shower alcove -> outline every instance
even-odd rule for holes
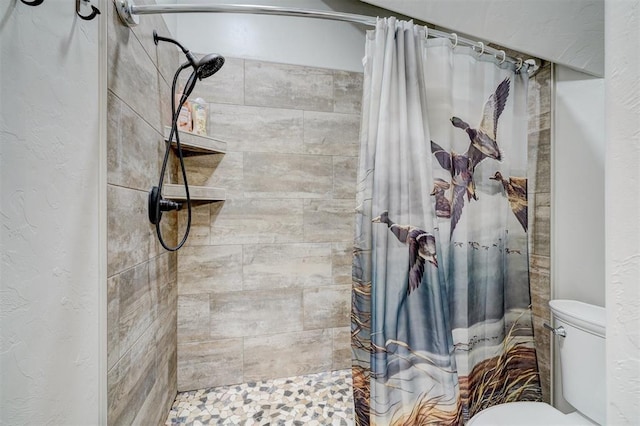
[[[109,8],[109,42],[108,215],[109,258],[108,263],[108,353],[109,424],[128,424],[144,418],[148,424],[164,421],[178,390],[189,390],[350,368],[350,326],[351,262],[363,75],[359,72],[228,57],[223,69],[210,78],[199,82],[191,98],[201,97],[209,103],[212,140],[181,133],[181,142],[193,152],[184,158],[190,187],[218,188],[225,192],[207,198],[213,202],[194,202],[191,234],[179,253],[166,253],[159,245],[148,221],[146,207],[149,187],[156,181],[170,115],[170,81],[181,59],[173,48],[152,44],[151,31],[168,32],[161,15],[147,15],[138,28],[123,28],[113,7]],[[532,281],[540,282],[539,301],[548,296],[543,287],[548,282],[549,136],[549,107],[549,68],[538,74],[531,86],[530,163],[536,174],[535,214]],[[167,235],[176,240],[185,231],[185,211],[167,215]],[[196,155],[204,143],[213,155]],[[540,327],[547,313],[538,310]],[[179,175],[169,183],[179,186]],[[149,160],[149,152],[159,153]]]

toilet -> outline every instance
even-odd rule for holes
[[[558,341],[561,369],[561,379],[563,396],[577,411],[565,414],[545,403],[539,402],[514,402],[497,405],[484,410],[472,417],[467,424],[472,426],[559,425],[604,425],[606,420],[605,403],[605,328],[606,312],[604,308],[572,300],[553,300],[548,303],[556,321],[556,328],[554,332]]]

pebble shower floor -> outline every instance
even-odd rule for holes
[[[306,426],[323,425],[350,426],[354,424],[353,415],[352,380],[350,369],[295,377],[263,381],[178,393],[165,425],[295,425]]]

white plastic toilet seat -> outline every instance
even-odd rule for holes
[[[540,402],[514,402],[497,405],[489,408],[482,411],[469,420],[466,426],[512,426],[583,425],[593,426],[594,423],[576,413],[565,414],[554,408],[548,404]]]

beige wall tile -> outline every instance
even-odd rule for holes
[[[338,198],[343,199],[355,200],[356,192],[357,171],[358,165],[358,157],[341,157],[333,156],[333,178],[334,182],[333,195],[334,199]],[[355,201],[354,202],[354,209],[355,207]]]
[[[353,242],[340,242],[332,244],[332,268],[333,284],[342,285],[351,285],[352,281],[352,270],[353,248]]]
[[[550,297],[550,258],[545,256],[531,255],[530,270],[530,285],[531,299],[533,314],[541,318],[545,318],[550,319],[550,310],[548,304]]]
[[[178,278],[179,286],[178,291],[180,295],[204,293],[218,293],[234,291],[241,291],[243,287],[242,274],[243,261],[242,246],[238,245],[226,245],[224,246],[190,246],[181,248],[178,264]]]
[[[107,280],[107,369],[111,369],[120,357],[119,320],[119,295],[118,291],[120,282],[119,275],[115,275]]]
[[[302,219],[302,200],[279,200],[228,200],[223,203],[216,203],[211,206],[211,244],[217,245],[224,244],[245,244],[268,243],[301,242],[303,238]]]
[[[550,257],[550,194],[538,193],[535,195],[534,212],[534,228],[528,232],[534,231],[530,234],[533,239],[532,250],[532,254]]]
[[[178,391],[185,391],[217,386],[240,383],[243,379],[243,339],[229,339],[225,340],[206,341],[190,343],[182,343],[178,350]]]
[[[135,414],[135,418],[129,423],[133,426],[159,425],[163,424],[166,419],[166,413],[171,407],[165,410],[164,401],[166,400],[168,392],[167,393],[168,384],[166,376],[158,376],[145,400],[143,401],[139,410]]]
[[[297,288],[308,286],[323,286],[332,284],[331,244],[305,243],[303,244],[272,244],[250,245],[245,246],[243,260],[243,281],[245,290],[266,290],[292,287]]]
[[[131,424],[135,425],[162,424],[166,418],[177,392],[177,379],[176,375],[177,367],[176,316],[175,308],[171,315],[165,318],[158,318],[154,324],[155,334],[156,374],[156,380],[152,388]]]
[[[546,113],[551,111],[551,67],[550,63],[546,63],[529,83],[529,88],[528,111],[530,117]]]
[[[149,258],[150,237],[154,231],[148,219],[147,204],[148,193],[115,186],[107,185],[107,232],[108,236],[107,247],[108,264],[107,271],[108,276],[112,276],[128,268],[141,263]]]
[[[335,98],[334,111],[337,112],[355,114],[360,114],[362,106],[363,82],[363,73],[358,72],[338,71],[334,71],[334,100]]]
[[[287,109],[217,104],[210,104],[210,135],[227,142],[228,151],[260,152],[301,153],[303,149],[303,112]]]
[[[169,312],[166,316],[158,318],[154,324],[155,334],[156,356],[157,372],[158,378],[162,377],[166,379],[167,392],[172,393],[174,397],[176,391],[177,357],[177,350],[178,346],[177,337],[177,309],[174,307],[173,311]]]
[[[245,197],[252,198],[325,198],[331,196],[333,188],[333,170],[331,157],[325,156],[315,156],[288,154],[276,154],[244,153],[244,175]]]
[[[313,330],[304,332],[277,334],[276,335],[245,338],[244,369],[244,380],[248,381],[307,374],[313,372],[328,371],[332,364],[332,335],[330,330]]]
[[[543,327],[543,323],[549,320],[533,316],[534,334],[536,349],[536,354],[540,375],[541,385],[543,393],[543,399],[546,403],[550,401],[550,386],[551,357],[551,333]]]
[[[179,295],[177,303],[177,323],[178,343],[193,341],[200,341],[209,339],[210,333],[210,305],[209,294],[190,294],[188,295]]]
[[[136,189],[143,191],[149,191],[152,186],[157,185],[160,169],[159,158],[162,139],[159,133],[118,98],[109,91],[108,102],[116,104],[121,104],[119,118],[115,120],[109,120],[116,128],[108,128],[108,133],[120,134],[120,139],[109,140],[107,154],[107,179],[110,184]]]
[[[356,115],[322,112],[304,111],[304,152],[308,154],[323,155],[358,156],[359,146],[360,117]]]
[[[220,339],[299,331],[303,329],[302,298],[302,291],[297,289],[281,289],[277,291],[249,291],[215,294],[211,295],[210,310],[211,314],[210,335],[211,339]]]
[[[293,65],[277,64],[246,60],[245,65],[245,104],[250,105],[321,111],[333,111],[334,104],[333,97],[333,72],[329,70]]]
[[[304,200],[304,240],[310,242],[342,242],[353,241],[353,235],[355,200]]]
[[[144,401],[151,390],[156,380],[154,333],[150,330],[141,336],[108,373],[107,378],[107,390],[108,404],[107,421],[109,425],[128,425],[132,423]]]
[[[165,253],[150,260],[149,263],[149,280],[152,293],[156,295],[153,298],[156,306],[154,310],[155,312],[155,318],[164,317],[168,315],[175,314],[177,298],[177,252],[165,252]]]
[[[551,118],[552,114],[550,111],[539,114],[534,115],[529,117],[528,130],[529,133],[534,133],[541,130],[549,130],[551,127]]]
[[[329,287],[305,289],[303,297],[304,317],[304,329],[307,330],[340,327],[344,327],[349,326],[351,305],[351,286],[332,286]]]
[[[140,409],[135,413],[135,417],[130,424],[131,426],[156,425],[162,424],[166,418],[163,411],[159,410],[158,407],[163,407],[163,401],[166,395],[166,390],[167,385],[165,377],[158,377],[149,392],[146,399],[142,403]]]
[[[107,162],[108,182],[110,182],[109,175],[111,170],[115,169],[114,160],[119,155],[118,150],[119,152],[122,148],[118,146],[121,142],[122,138],[122,134],[120,126],[121,120],[122,110],[125,105],[113,92],[107,90]]]
[[[211,203],[202,203],[192,202],[192,207],[191,226],[185,246],[200,246],[209,245],[210,241],[211,223],[210,208],[211,210]],[[178,221],[179,225],[178,234],[181,239],[186,231],[188,216],[188,214],[185,206],[178,214]]]
[[[333,347],[332,370],[347,369],[351,367],[351,331],[349,327],[332,328],[333,343]]]
[[[121,351],[121,355],[132,346],[135,341],[150,327],[155,318],[155,302],[157,298],[157,294],[152,290],[149,279],[149,264],[146,262],[123,272],[116,277],[118,287],[119,301],[119,340]]]
[[[535,184],[534,193],[549,193],[551,189],[551,169],[550,130],[545,130],[529,134],[528,171],[529,169],[530,178],[534,178]]]

